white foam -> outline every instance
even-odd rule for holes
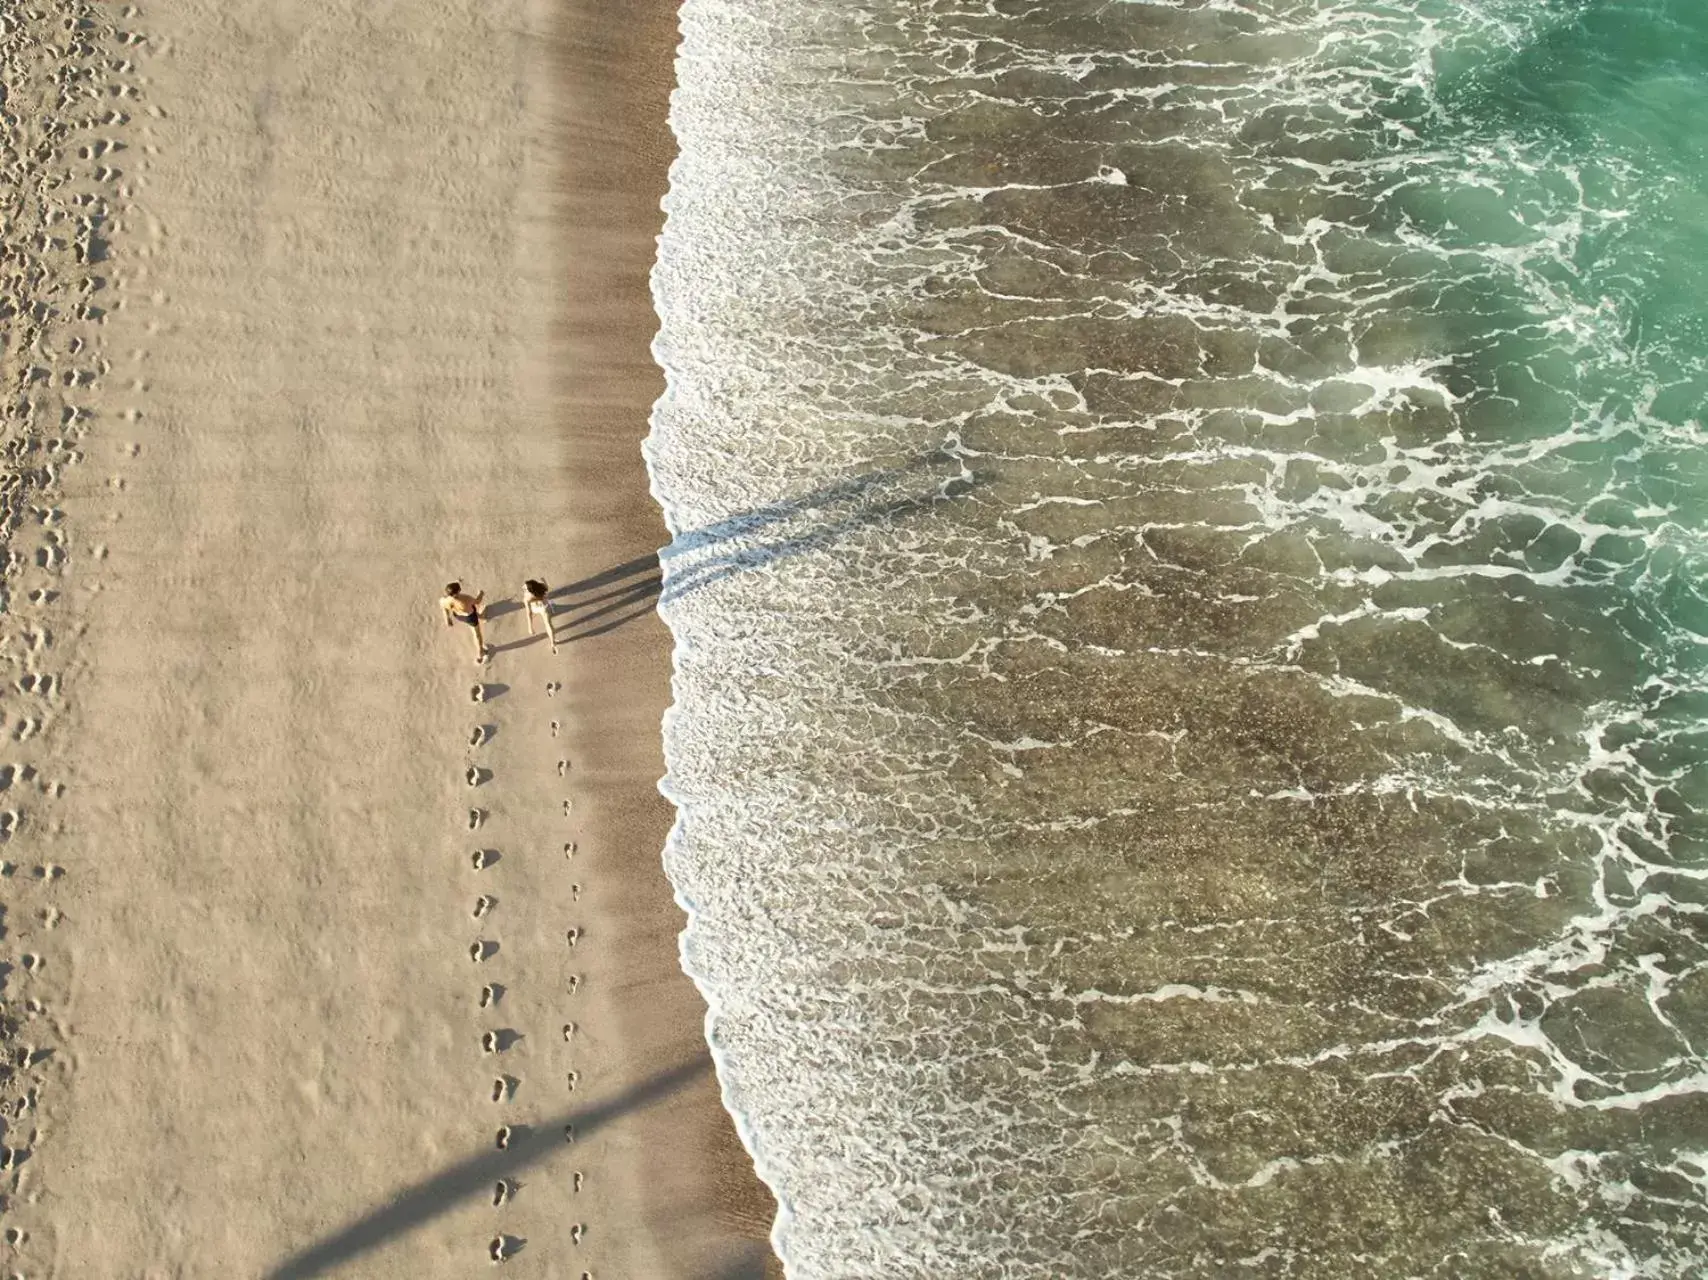
[[[1685,775],[1648,711],[1703,691],[1686,638],[1634,696],[1617,687],[1619,657],[1587,644],[1588,606],[1658,611],[1679,566],[1708,563],[1691,511],[1647,489],[1630,438],[1689,460],[1703,433],[1655,411],[1668,382],[1627,337],[1636,307],[1585,280],[1580,261],[1642,194],[1611,165],[1591,179],[1511,136],[1429,141],[1436,59],[1525,44],[1563,18],[1546,7],[1489,0],[1426,14],[1348,3],[1222,6],[1249,41],[1164,4],[1151,16],[1184,25],[1174,49],[1087,49],[967,34],[995,12],[688,0],[673,123],[681,140],[654,282],[666,383],[646,456],[671,532],[662,611],[677,640],[665,793],[679,809],[665,863],[689,919],[681,957],[704,995],[723,1098],[782,1209],[773,1239],[792,1276],[1089,1274],[1091,1252],[1057,1232],[1067,1201],[1113,1219],[1140,1214],[1102,1161],[1133,1160],[1261,1214],[1261,1191],[1299,1188],[1340,1153],[1268,1150],[1236,1169],[1178,1117],[1126,1124],[1120,1101],[1145,1081],[1299,1079],[1330,1071],[1436,1089],[1446,1126],[1479,1094],[1446,1064],[1496,1053],[1562,1114],[1634,1111],[1702,1091],[1703,1066],[1686,1051],[1647,1074],[1588,1059],[1549,1019],[1608,975],[1668,1029],[1681,973],[1625,943],[1686,913],[1664,887],[1708,874],[1663,856],[1674,833],[1662,800]],[[1514,940],[1430,974],[1427,1013],[1293,1003],[1241,967],[1300,924],[1280,909],[1138,929],[1121,915],[1133,832],[1154,815],[1153,777],[1174,780],[1213,824],[1240,801],[1297,816],[1356,798],[1469,815],[1461,872],[1398,888],[1353,924],[1385,948],[1472,907],[1513,928]],[[1137,698],[1159,670],[1227,690],[1270,679],[1347,707],[1346,741],[1382,757],[1355,776],[1201,778],[1186,763],[1234,719],[1134,732],[1125,714],[1021,718],[1031,681],[1053,669],[1128,672]],[[1486,335],[1490,349],[1544,335],[1559,415],[1510,433],[1469,429],[1489,387],[1452,333],[1426,340],[1431,321],[1470,321],[1407,296],[1475,276],[1511,314]],[[1192,148],[1241,199],[1282,196],[1256,249],[1223,250],[1213,235],[1149,244],[1141,214],[1086,243],[1050,211],[1156,198]],[[933,138],[1003,106],[1008,81],[1033,85],[1059,125],[1036,172],[982,174]],[[1247,649],[1217,630],[1160,642],[1145,629],[1191,593],[1151,571],[1214,536],[1242,577],[1203,611],[1244,609],[1265,642]],[[1365,656],[1367,638],[1403,635],[1456,670],[1521,672],[1536,693],[1504,717]],[[1292,1015],[1321,1029],[1282,1051],[1254,1031],[1225,1057],[1151,1054],[1123,1028]],[[1496,1213],[1486,1237],[1562,1265],[1658,1275],[1594,1222],[1555,1240],[1525,1240]],[[1155,369],[1096,348],[1068,372],[1050,364],[1078,324],[1132,324],[1199,354]],[[1407,185],[1448,201],[1512,196],[1513,243],[1485,243],[1406,214]],[[1191,144],[1068,146],[1069,123],[1136,108],[1191,117]],[[1392,132],[1393,147],[1362,158],[1240,141],[1271,120]],[[1529,1155],[1581,1195],[1641,1217],[1645,1192],[1611,1161]],[[1559,629],[1535,637],[1466,622],[1467,600],[1557,607]],[[1546,867],[1472,867],[1475,856],[1551,839],[1559,857]],[[1112,262],[1187,261],[1251,287],[1250,295]],[[1330,196],[1396,215],[1387,231],[1328,214]],[[1117,958],[1099,982],[1061,976],[1098,948]],[[934,719],[933,693],[950,687],[977,712]],[[1332,319],[1345,339],[1310,352],[1299,332]],[[1000,340],[1035,331],[1036,370]],[[1398,1142],[1356,1153],[1373,1166],[1406,1158]],[[1411,91],[1422,105],[1410,121],[1379,111]],[[1621,406],[1607,392],[1641,374],[1648,390]]]

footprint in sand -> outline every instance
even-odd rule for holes
[[[562,1030],[563,1038],[566,1042],[570,1042],[573,1038],[576,1028],[576,1024],[572,1022],[563,1025]]]
[[[506,1181],[501,1179],[495,1183],[492,1202],[495,1207],[502,1206],[512,1197],[513,1191],[511,1185]]]
[[[566,776],[569,769],[569,760],[559,760],[557,764],[557,772],[560,777]]]
[[[31,782],[37,778],[37,772],[33,766],[26,764],[0,766],[0,790],[8,789],[14,780],[24,783]],[[44,783],[41,789],[48,789]]]
[[[567,978],[567,984],[568,994],[573,995],[577,993],[581,982],[581,976],[572,974]]]
[[[484,1054],[493,1054],[499,1052],[500,1044],[497,1033],[489,1030],[482,1036],[482,1049]]]
[[[471,728],[469,739],[469,745],[475,747],[484,745],[488,737],[488,726],[478,725]]]
[[[474,918],[479,919],[485,916],[497,903],[496,899],[487,895],[481,895],[477,899],[472,912]]]
[[[582,1242],[586,1234],[586,1228],[583,1224],[577,1223],[572,1226],[570,1233],[572,1242],[578,1245]]]
[[[565,798],[562,802],[563,814],[565,818],[571,817],[573,808],[573,803],[571,799]]]
[[[564,844],[563,849],[566,857],[572,857],[576,854],[578,847],[576,842],[571,841]]]
[[[573,1124],[566,1124],[564,1127],[564,1136],[566,1144],[572,1144],[575,1140],[574,1128]]]
[[[468,829],[475,830],[479,828],[484,822],[486,815],[484,810],[476,808],[471,808],[468,812]]]
[[[554,696],[561,686],[557,681],[548,681],[545,686],[545,690],[548,697]]]
[[[571,928],[566,931],[566,940],[569,947],[576,947],[582,935],[582,931],[579,927]]]
[[[560,731],[560,725],[558,721],[554,720],[550,722],[550,728],[551,734],[554,738],[558,736]]]
[[[480,871],[496,863],[500,858],[498,851],[490,849],[476,849],[471,856],[471,864],[474,870]]]
[[[498,952],[499,944],[494,941],[480,939],[472,943],[469,949],[469,954],[472,961],[476,963],[482,963]]]
[[[493,1080],[491,1095],[492,1102],[497,1103],[505,1101],[509,1095],[510,1089],[507,1083],[507,1077],[500,1077]]]
[[[490,770],[485,770],[473,765],[469,765],[465,773],[465,780],[468,786],[472,788],[477,787],[492,777]]]
[[[579,1078],[579,1073],[575,1071],[568,1071],[566,1078],[567,1088],[571,1093],[577,1089]]]
[[[505,1125],[498,1128],[495,1138],[496,1149],[503,1150],[508,1148],[512,1134],[511,1126]]]
[[[576,1194],[582,1191],[584,1183],[584,1176],[582,1172],[576,1171],[573,1175],[573,1189]]]
[[[581,886],[577,883],[571,883],[570,889],[572,900],[578,900],[581,892]]]
[[[474,683],[470,689],[470,698],[472,703],[481,703],[485,701],[486,694],[484,684],[480,683]]]
[[[493,1237],[489,1244],[489,1257],[494,1264],[506,1262],[519,1252],[524,1243],[521,1238],[505,1235]]]

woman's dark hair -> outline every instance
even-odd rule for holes
[[[445,588],[445,593],[450,596],[460,595],[461,585],[459,581],[454,581],[447,584]]]
[[[543,598],[546,594],[548,588],[544,580],[530,579],[525,582],[526,589],[533,598]]]

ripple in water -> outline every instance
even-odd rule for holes
[[[667,866],[693,917],[685,957],[709,997],[728,1099],[785,1207],[778,1240],[794,1277],[1697,1276],[1708,1263],[1708,850],[1704,843],[1704,429],[1708,339],[1708,13],[1695,4],[1296,0],[1163,4],[1070,0],[688,0],[674,123],[682,143],[655,282],[669,382],[648,454],[673,530],[662,606],[679,643],[667,789],[682,811]]]

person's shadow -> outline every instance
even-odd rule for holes
[[[501,644],[488,643],[488,651],[492,654],[503,653],[523,648],[533,644],[549,644],[550,638],[545,631],[537,628],[533,633]],[[557,641],[561,645],[565,638],[560,630],[557,636]],[[516,611],[514,607],[506,612]]]
[[[835,481],[800,496],[763,505],[678,535],[661,551],[640,556],[549,592],[549,598],[564,621],[558,632],[559,644],[603,635],[655,610],[659,603],[674,600],[740,573],[829,546],[863,527],[913,518],[972,492],[978,482],[954,438],[942,447],[920,453],[904,463]]]
[[[604,634],[652,611],[654,599],[660,594],[661,578],[657,553],[649,554],[547,593],[549,624],[559,645]],[[495,655],[537,644],[548,644],[552,638],[538,626],[532,633],[504,643],[489,643],[488,650]],[[506,599],[485,610],[482,617],[488,619],[519,611],[522,605]],[[595,594],[586,594],[601,585],[611,589]]]
[[[265,1280],[308,1280],[342,1267],[441,1216],[459,1204],[489,1191],[497,1180],[562,1157],[568,1128],[582,1139],[627,1114],[661,1101],[711,1068],[710,1057],[704,1055],[661,1072],[602,1103],[565,1113],[538,1127],[511,1125],[505,1148],[470,1155],[409,1186],[402,1187],[342,1227],[293,1253],[266,1273]],[[507,1249],[520,1249],[522,1239],[505,1237]]]
[[[569,597],[562,606],[554,607],[554,614],[560,607],[564,618],[559,634],[560,644],[605,634],[653,611],[662,586],[662,574],[655,554],[629,564],[643,563],[639,572],[632,571],[619,578],[610,578],[611,571],[563,589],[562,595]],[[609,589],[593,594],[582,594],[592,589],[586,584],[602,577]],[[643,566],[650,561],[650,569]]]

